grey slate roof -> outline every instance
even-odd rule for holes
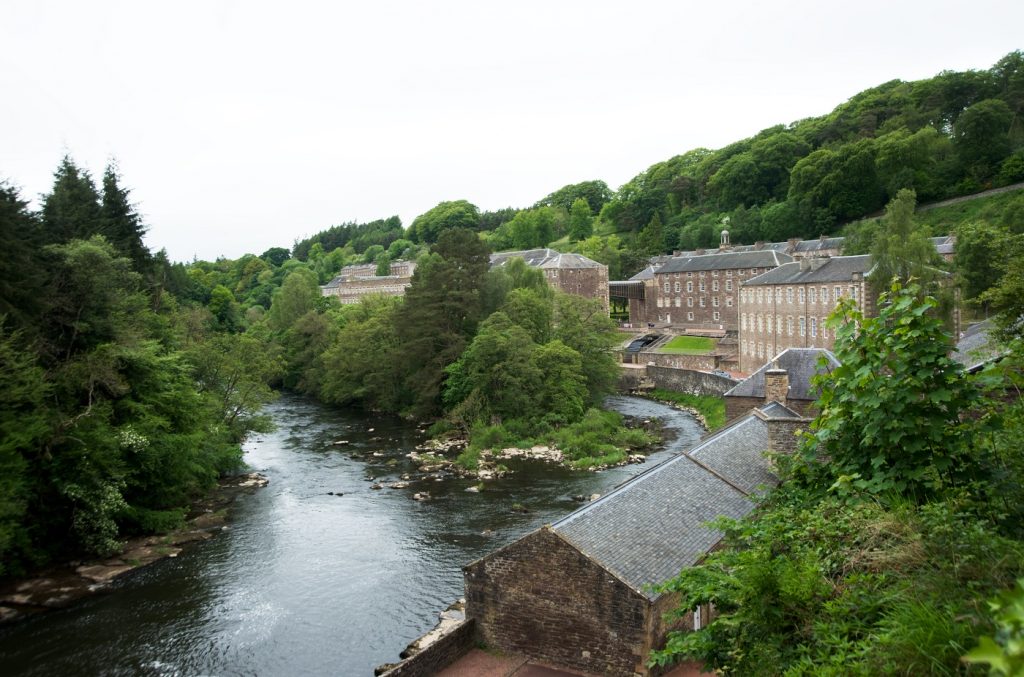
[[[654,600],[660,595],[645,587],[667,580],[698,561],[723,537],[722,533],[705,525],[720,514],[739,519],[751,511],[755,505],[743,493],[707,470],[687,455],[678,455],[664,462],[626,483],[614,491],[552,525],[552,529],[603,568],[614,574],[632,588]]]
[[[999,344],[990,334],[993,327],[991,319],[968,327],[958,342],[955,351],[952,355],[953,359],[963,364],[966,370],[970,372],[976,371],[989,362],[1008,353],[1007,349]]]
[[[773,401],[764,406],[758,408],[764,414],[772,418],[779,418],[800,419],[804,418],[801,414],[778,402]]]
[[[528,266],[543,269],[566,269],[599,268],[604,265],[579,254],[571,253],[563,253],[547,248],[538,249],[495,253],[490,256],[490,265],[492,269],[504,265],[510,258],[522,258]]]
[[[841,256],[817,260],[821,264],[816,268],[812,267],[801,271],[801,262],[788,263],[743,282],[743,286],[751,286],[784,284],[825,283],[850,281],[855,273],[867,274],[871,267],[871,258],[868,254],[857,256]]]
[[[646,267],[642,270],[628,279],[631,281],[640,281],[654,279],[654,275],[656,267],[653,265],[651,265]]]
[[[845,240],[845,237],[822,237],[822,238],[807,240],[802,240],[797,243],[794,250],[800,252],[809,252],[836,249],[841,250]]]
[[[765,372],[777,364],[777,368],[786,370],[790,387],[788,399],[803,400],[817,400],[817,393],[810,384],[810,379],[813,375],[826,372],[828,367],[823,368],[818,366],[819,360],[823,355],[832,367],[839,366],[839,362],[831,351],[820,348],[789,348],[781,353],[772,361],[767,363],[747,378],[725,393],[725,396],[764,398],[765,394]]]
[[[792,257],[784,253],[771,250],[744,252],[727,252],[697,256],[684,256],[674,257],[657,270],[656,274],[669,273],[721,270],[730,269],[762,268],[775,267],[793,261]]]
[[[747,494],[754,494],[762,486],[774,486],[778,482],[765,460],[763,454],[768,447],[768,436],[767,425],[757,417],[748,416],[741,419],[729,429],[729,434],[711,438],[687,452],[687,454],[729,481]]]

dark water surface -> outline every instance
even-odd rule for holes
[[[642,464],[597,473],[575,472],[540,463],[521,463],[514,475],[488,483],[481,493],[465,492],[475,481],[458,479],[413,481],[407,489],[370,490],[370,477],[388,483],[415,469],[405,456],[423,437],[414,427],[398,419],[330,409],[306,399],[287,396],[268,408],[279,429],[245,444],[247,464],[270,479],[269,486],[236,501],[228,531],[183,553],[125,577],[109,594],[0,630],[0,675],[370,675],[377,664],[396,661],[402,648],[435,624],[438,612],[462,594],[461,566],[580,506],[572,496],[602,493],[699,438],[700,429],[689,415],[644,399],[612,397],[608,406],[633,416],[658,416],[678,432],[674,443]],[[417,491],[429,491],[433,500],[420,502],[411,498]],[[523,514],[512,509],[517,502],[531,511]]]

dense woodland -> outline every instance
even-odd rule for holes
[[[566,185],[525,208],[482,211],[465,200],[442,202],[404,227],[398,217],[338,225],[287,246],[230,260],[173,262],[143,245],[144,226],[114,165],[97,181],[66,157],[36,211],[11,183],[0,184],[0,362],[0,577],[16,576],[61,559],[114,552],[129,535],[165,531],[179,525],[190,502],[240,466],[243,436],[268,425],[258,410],[282,388],[340,406],[358,406],[434,422],[433,434],[463,434],[471,443],[459,461],[472,468],[483,447],[551,441],[582,467],[614,462],[648,438],[597,407],[616,379],[614,326],[598,304],[552,291],[539,272],[517,262],[489,272],[490,251],[550,246],[607,263],[612,280],[640,271],[650,255],[715,244],[725,219],[736,243],[846,233],[849,253],[872,252],[893,275],[923,283],[941,267],[925,237],[953,232],[958,238],[955,281],[974,314],[997,316],[1010,356],[981,376],[967,376],[945,357],[949,343],[927,286],[888,289],[882,318],[859,318],[847,307],[835,319],[844,366],[829,381],[823,411],[797,458],[780,462],[787,484],[766,499],[755,520],[726,525],[730,546],[670,585],[682,592],[685,608],[711,600],[724,615],[705,632],[678,637],[655,661],[695,656],[726,672],[803,674],[958,673],[960,657],[984,634],[993,661],[1022,623],[991,613],[984,603],[1022,574],[1022,413],[1019,399],[1024,281],[1024,191],[916,214],[914,205],[1024,180],[1024,55],[1016,51],[985,71],[948,72],[917,82],[893,81],[858,94],[828,115],[770,128],[719,150],[697,149],[655,165],[614,191],[598,180]],[[350,307],[320,296],[319,288],[347,264],[374,264],[381,275],[397,259],[417,259],[418,268],[405,298],[371,298]]]

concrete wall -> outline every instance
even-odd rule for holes
[[[738,382],[726,377],[698,371],[652,366],[648,365],[647,370],[647,376],[658,388],[696,395],[708,395],[721,396],[727,391],[734,387]]]
[[[599,567],[548,528],[543,528],[465,568],[466,613],[476,624],[476,637],[489,647],[592,673],[629,676],[647,673],[644,664],[650,640],[647,636],[652,608],[648,600]]]
[[[715,355],[687,355],[652,352],[639,352],[635,360],[636,364],[648,364],[653,362],[657,366],[678,369],[701,370],[709,371],[719,367],[719,357]]]
[[[466,620],[443,637],[439,639],[421,651],[406,659],[391,669],[383,673],[380,677],[430,677],[451,664],[468,652],[474,647],[474,623],[470,620]]]

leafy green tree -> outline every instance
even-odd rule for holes
[[[372,297],[342,309],[341,326],[336,336],[322,354],[321,384],[319,396],[328,403],[337,404],[362,403],[371,408],[388,411],[398,411],[409,403],[411,396],[405,384],[405,345],[400,340],[397,328],[404,309],[403,299],[394,297]]]
[[[918,287],[895,284],[879,298],[879,317],[865,317],[850,300],[844,300],[826,323],[836,336],[834,352],[841,365],[813,381],[822,390],[818,403],[820,413],[811,426],[813,434],[804,441],[801,453],[809,462],[811,483],[823,488],[849,485],[853,490],[879,495],[894,491],[922,499],[949,487],[963,486],[977,479],[979,458],[971,453],[970,429],[960,416],[971,407],[977,396],[960,365],[948,356],[953,342],[940,321],[929,312],[937,303],[930,297],[921,298]]]
[[[988,99],[975,103],[958,116],[955,127],[954,145],[965,169],[979,180],[988,179],[994,174],[999,162],[1009,154],[1011,148],[1008,134],[1014,115],[1006,103],[998,99]]]
[[[1017,241],[1021,238],[1013,236],[1004,229],[986,222],[972,222],[960,226],[957,231],[955,264],[964,299],[977,299],[982,293],[996,285],[1008,268],[1014,255],[1020,253],[1021,245]]]
[[[572,240],[581,241],[591,236],[593,232],[593,216],[589,205],[585,199],[581,198],[577,198],[572,204],[569,213],[569,235]]]
[[[573,295],[557,293],[555,297],[554,338],[578,353],[582,360],[582,371],[590,401],[597,404],[606,395],[613,392],[618,381],[620,368],[612,351],[619,341],[615,323],[608,316],[600,302]]]
[[[278,267],[290,258],[290,250],[280,247],[273,247],[270,248],[260,255],[260,258],[269,263],[271,266]]]
[[[223,285],[218,285],[211,290],[208,307],[218,328],[223,331],[233,332],[241,330],[241,309],[230,289]]]
[[[280,289],[274,294],[268,317],[269,326],[274,330],[283,331],[290,327],[301,317],[315,308],[321,296],[316,274],[307,269],[297,268],[286,277]]]
[[[465,200],[458,200],[440,203],[415,219],[409,229],[408,239],[422,243],[433,243],[437,241],[443,230],[456,228],[474,230],[478,227],[480,216],[478,208]]]
[[[535,344],[546,344],[550,339],[552,330],[553,314],[552,294],[528,288],[517,288],[509,291],[501,310],[511,322],[526,330]]]
[[[552,193],[536,203],[534,207],[547,206],[559,208],[571,211],[573,203],[581,199],[586,201],[592,214],[599,213],[604,205],[613,198],[614,193],[604,181],[595,180],[567,185]]]
[[[650,221],[638,234],[636,238],[636,249],[640,252],[649,256],[659,255],[665,252],[664,233],[664,228],[659,214],[655,213]]]
[[[868,279],[873,293],[876,297],[886,290],[894,277],[906,284],[911,278],[919,280],[927,293],[937,294],[939,290],[933,287],[935,282],[946,275],[940,269],[940,260],[924,229],[917,226],[914,220],[916,197],[913,191],[903,188],[886,207],[886,215],[883,226],[878,232],[871,250],[873,268]]]

